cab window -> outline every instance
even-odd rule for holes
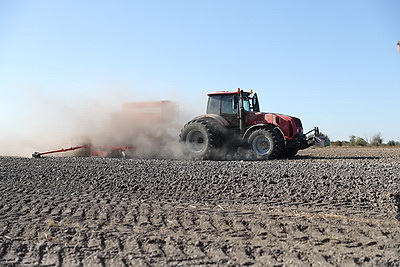
[[[245,99],[243,102],[243,106],[246,112],[247,111],[251,111],[250,104],[250,103],[249,99]]]
[[[206,113],[209,114],[220,114],[220,96],[210,96],[208,100],[207,110]]]
[[[236,113],[234,109],[233,95],[222,95],[221,98],[221,114],[232,114]]]

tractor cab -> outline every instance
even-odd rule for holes
[[[259,112],[260,108],[256,92],[253,95],[252,91],[248,92],[244,92],[239,89],[238,91],[229,92],[227,91],[221,91],[207,94],[209,96],[206,113],[220,115],[228,121],[231,126],[239,126],[240,114],[240,108],[245,112]]]

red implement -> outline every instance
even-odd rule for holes
[[[135,149],[135,147],[131,146],[105,146],[107,145],[102,146],[84,145],[79,145],[81,146],[77,146],[68,148],[62,148],[60,149],[43,152],[36,152],[32,154],[33,159],[34,158],[39,158],[45,155],[57,153],[59,153],[71,151],[79,149],[87,149],[88,151],[89,152],[85,155],[90,157],[94,156],[107,157],[125,157],[125,153],[126,151]]]

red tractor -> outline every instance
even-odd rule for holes
[[[313,145],[322,147],[330,144],[329,139],[320,133],[317,127],[310,131],[304,134],[301,120],[295,117],[280,114],[260,112],[259,104],[257,94],[252,92],[245,92],[239,88],[237,91],[229,92],[217,92],[208,94],[207,114],[196,117],[187,123],[181,131],[180,138],[184,153],[189,159],[223,159],[236,154],[239,148],[247,153],[243,154],[248,158],[257,159],[273,159],[294,157],[299,150],[307,148]],[[314,131],[313,136],[307,138],[306,135]]]

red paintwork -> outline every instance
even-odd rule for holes
[[[286,140],[294,140],[297,133],[302,133],[304,128],[300,127],[296,127],[295,121],[294,121],[293,117],[285,115],[272,113],[256,112],[257,113],[250,112],[246,112],[246,125],[267,124],[271,124],[276,126],[280,128],[284,134]],[[292,127],[292,134],[290,134],[290,124]]]
[[[39,152],[34,153],[35,158],[36,157],[38,157],[48,154],[63,152],[71,151],[83,148],[87,148],[90,146],[86,145],[82,145],[80,146],[72,147],[64,149],[64,148],[59,149],[55,150],[47,151],[48,152],[43,152],[39,153]]]
[[[266,124],[271,124],[276,126],[280,128],[284,135],[286,140],[294,140],[298,133],[303,133],[303,127],[297,127],[293,118],[293,117],[285,115],[272,113],[258,112],[246,112],[246,127],[251,126],[259,124],[259,125]],[[239,91],[218,91],[216,92],[208,93],[208,96],[217,95],[232,95],[239,94]],[[252,92],[242,92],[248,95]],[[230,125],[237,125],[237,123],[233,122],[235,123],[230,123]],[[202,116],[212,116],[208,114]],[[219,118],[221,116],[215,115]],[[225,126],[227,124],[222,124]],[[292,131],[289,129],[292,128]]]
[[[207,94],[208,96],[213,95],[230,95],[239,94],[239,92],[237,91],[215,91],[217,92],[212,92]],[[243,92],[246,94],[250,94],[250,92]]]
[[[137,125],[138,124],[153,124],[170,123],[176,119],[177,107],[175,103],[171,101],[152,101],[148,102],[130,102],[122,103],[122,108],[121,112],[117,112],[112,114],[112,118],[116,123],[123,124],[128,124],[132,123]]]
[[[90,149],[90,153],[89,155],[90,157],[95,156],[105,157],[110,155],[109,154],[114,150],[119,150],[126,151],[131,150],[136,148],[132,146],[111,146],[103,145],[105,146],[84,145],[80,145],[82,146],[77,146],[64,149],[65,148],[43,152],[38,153],[38,152],[34,153],[34,157],[40,157],[44,155],[63,152],[71,151],[79,149]]]

